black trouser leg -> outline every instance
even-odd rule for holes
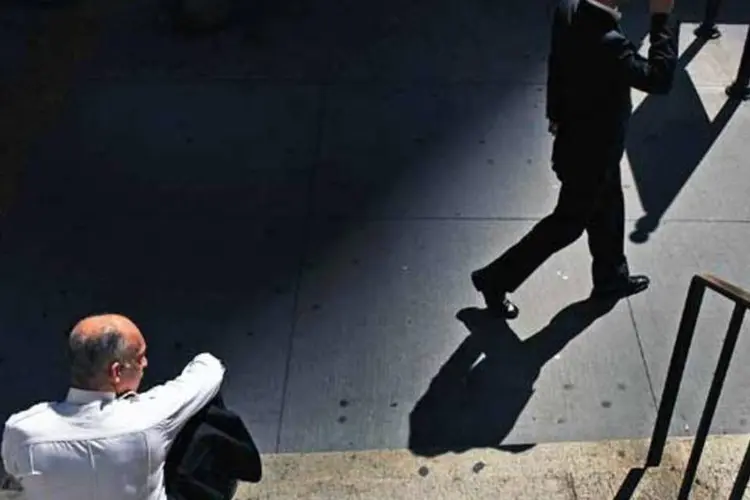
[[[586,227],[590,252],[592,257],[592,274],[594,286],[612,281],[629,275],[627,261],[624,252],[624,225],[625,221],[624,200],[621,182],[621,175],[619,167],[610,170],[600,203]]]
[[[483,281],[489,283],[499,291],[513,292],[542,264],[553,254],[577,240],[588,226],[605,193],[605,180],[602,175],[595,178],[575,173],[563,177],[558,200],[556,207],[552,213],[533,227],[529,233],[501,256],[480,272]]]

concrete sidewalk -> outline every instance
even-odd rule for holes
[[[703,15],[704,0],[679,0],[681,62],[674,92],[667,98],[639,96],[623,168],[631,267],[654,277],[650,292],[625,301],[589,325],[575,300],[589,294],[589,256],[584,240],[554,257],[514,296],[524,311],[511,329],[487,323],[502,346],[488,360],[456,313],[475,314],[479,300],[467,277],[515,241],[552,208],[559,186],[549,167],[550,139],[543,110],[550,9],[524,0],[434,0],[430,2],[309,0],[245,2],[230,28],[212,37],[177,37],[158,23],[158,2],[89,0],[47,11],[1,9],[3,51],[0,126],[0,277],[0,334],[11,355],[0,356],[0,376],[15,382],[4,393],[0,416],[65,393],[66,362],[59,332],[77,318],[96,310],[118,310],[135,317],[148,336],[152,381],[176,375],[194,350],[209,350],[222,358],[230,371],[224,388],[228,404],[244,418],[265,456],[265,481],[243,487],[237,498],[507,499],[610,499],[616,496],[629,472],[645,463],[646,440],[619,440],[650,435],[689,278],[707,271],[747,288],[749,283],[750,178],[747,174],[749,108],[726,101],[723,89],[734,78],[750,15],[747,0],[726,0],[720,21],[725,37],[702,46],[691,33]],[[731,309],[711,296],[703,313],[670,433],[689,434],[696,428]],[[488,431],[481,445],[555,441],[516,455],[483,449],[426,460],[403,449],[415,434],[433,426],[455,440],[470,427]],[[744,329],[712,433],[748,433],[750,330]],[[708,445],[693,499],[726,498],[747,441],[745,437],[713,437]],[[690,443],[670,440],[663,467],[647,472],[632,498],[675,499]],[[622,20],[636,41],[647,35],[646,3],[633,3]],[[471,390],[460,398],[432,397],[431,387],[446,387],[471,376]],[[27,376],[29,359],[46,368]]]
[[[274,475],[287,460],[302,464],[324,457],[329,470],[341,470],[336,458],[381,456],[358,450],[403,449],[414,435],[435,427],[453,442],[470,428],[486,431],[477,445],[639,439],[651,433],[690,276],[707,271],[749,289],[750,178],[747,174],[749,107],[727,101],[723,90],[735,74],[750,15],[747,0],[727,0],[722,11],[723,38],[701,45],[691,33],[703,15],[704,0],[679,1],[681,61],[674,91],[667,97],[638,95],[623,171],[631,268],[652,275],[653,286],[589,324],[578,299],[590,293],[589,256],[584,239],[549,260],[514,297],[523,312],[509,327],[483,322],[502,346],[486,358],[461,316],[476,315],[481,301],[468,280],[471,271],[495,258],[552,208],[560,187],[549,165],[551,141],[543,111],[550,10],[524,0],[435,0],[431,2],[310,0],[244,2],[229,29],[210,37],[179,37],[159,24],[158,1],[89,1],[31,16],[36,32],[27,51],[25,24],[4,36],[15,37],[18,54],[4,64],[0,144],[0,202],[14,200],[0,222],[0,333],[11,355],[0,359],[0,376],[15,383],[4,392],[0,416],[64,394],[67,366],[60,330],[91,311],[118,310],[135,318],[147,334],[151,362],[146,385],[176,375],[196,350],[212,351],[227,364],[226,401],[245,420],[263,453],[342,452],[346,455],[269,455],[267,480],[257,493],[286,484]],[[683,436],[695,430],[731,311],[730,305],[710,296],[703,310],[670,433]],[[744,329],[711,433],[747,434],[749,425],[750,329]],[[482,457],[489,466],[473,479],[485,481],[490,472],[528,482],[528,472],[507,462],[518,459],[533,471],[542,446],[526,455]],[[383,468],[394,463],[392,485],[408,482],[423,464],[405,453],[384,452]],[[633,2],[622,20],[635,41],[647,35],[647,3]],[[412,487],[436,481],[436,463],[471,468],[477,461],[469,454],[426,464],[431,473]],[[433,386],[452,386],[466,375],[474,382],[461,398],[434,397]],[[636,460],[612,473],[614,489]],[[5,26],[22,14],[0,10]],[[32,359],[45,368],[23,377]],[[567,458],[554,467],[573,467]]]
[[[674,439],[668,443],[661,467],[647,470],[635,489],[628,494],[628,475],[632,476],[644,465],[649,444],[647,440],[628,440],[593,443],[564,443],[539,445],[528,451],[517,454],[491,450],[477,450],[458,455],[452,454],[433,459],[418,458],[407,451],[370,451],[342,453],[296,454],[278,454],[265,457],[265,477],[260,485],[243,485],[236,495],[236,500],[287,499],[371,499],[410,500],[419,499],[452,500],[456,499],[519,500],[605,500],[610,499],[667,500],[676,498],[692,445],[692,440]],[[694,500],[725,499],[731,491],[736,473],[748,442],[745,436],[709,438],[691,495]]]

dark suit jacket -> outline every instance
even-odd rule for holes
[[[553,151],[553,162],[556,168],[578,169],[590,175],[594,170],[617,166],[623,153],[628,123],[632,111],[631,88],[637,88],[648,93],[665,94],[671,89],[677,60],[675,41],[666,15],[652,15],[651,20],[649,55],[647,59],[639,55],[637,47],[627,39],[614,16],[586,0],[561,0],[554,14],[551,49],[548,63],[547,118],[559,125]]]
[[[190,420],[180,432],[168,454],[165,469],[165,482],[169,500],[230,500],[234,495],[238,480],[254,482],[260,481],[262,474],[261,460],[260,455],[251,437],[240,418],[232,412],[226,409],[220,396],[218,396]]]

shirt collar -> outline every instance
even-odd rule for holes
[[[110,402],[116,399],[116,394],[113,392],[91,391],[74,388],[70,388],[67,395],[66,402],[74,404],[86,404],[98,401]]]
[[[620,11],[616,9],[604,4],[597,0],[587,0],[590,4],[598,8],[603,10],[611,15],[618,21],[620,20],[622,15]]]

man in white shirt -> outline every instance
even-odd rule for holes
[[[136,394],[147,365],[146,342],[136,325],[127,318],[117,315],[102,315],[87,318],[78,323],[69,336],[69,351],[71,358],[71,387],[64,402],[41,403],[10,417],[5,425],[2,443],[2,457],[6,471],[20,482],[28,500],[126,500],[165,500],[164,465],[170,447],[183,424],[203,407],[218,393],[225,371],[220,361],[208,353],[197,355],[176,379],[141,394]]]

